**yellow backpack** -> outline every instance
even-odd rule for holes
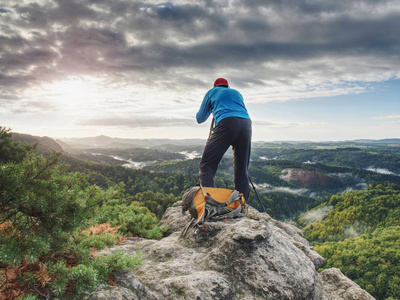
[[[235,190],[197,186],[195,186],[185,191],[182,200],[182,213],[189,211],[192,219],[185,230],[184,234],[192,223],[199,228],[203,226],[204,229],[204,223],[209,220],[218,220],[244,216],[247,209],[245,200],[242,194]]]

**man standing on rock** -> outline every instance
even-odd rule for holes
[[[229,147],[232,146],[234,155],[234,187],[247,199],[249,195],[249,182],[248,169],[251,147],[252,124],[241,94],[237,90],[229,88],[228,80],[222,78],[217,78],[214,83],[214,87],[206,93],[200,108],[196,115],[197,122],[201,123],[205,122],[212,112],[216,125],[207,141],[199,166],[199,177],[201,185],[207,187],[215,187],[214,178],[220,161]]]

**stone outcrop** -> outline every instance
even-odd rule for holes
[[[227,299],[320,300],[350,299],[367,300],[374,298],[345,276],[337,269],[330,269],[319,273],[315,271],[323,264],[323,259],[319,254],[312,250],[299,229],[293,226],[274,220],[267,215],[250,208],[248,216],[232,220],[206,223],[204,229],[190,228],[185,236],[181,236],[182,229],[189,223],[189,216],[181,214],[180,204],[176,203],[174,207],[168,208],[160,223],[169,225],[169,235],[158,241],[135,238],[130,239],[123,245],[102,252],[103,255],[119,250],[129,253],[141,251],[144,263],[131,272],[117,274],[115,280],[120,286],[104,286],[85,298],[93,300],[112,299],[156,300],[165,299],[196,299],[200,300],[213,299]]]

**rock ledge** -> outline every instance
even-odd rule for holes
[[[179,235],[189,221],[189,215],[182,215],[180,205],[177,203],[166,211],[160,223],[169,225],[168,236],[158,241],[135,238],[129,240],[123,245],[102,252],[103,255],[119,250],[129,253],[140,251],[143,257],[143,265],[130,272],[116,275],[116,280],[121,286],[99,288],[96,292],[81,298],[93,300],[114,299],[127,300],[196,299],[200,300],[227,299],[320,300],[332,300],[347,299],[369,300],[374,298],[345,276],[337,269],[329,269],[320,273],[316,271],[323,263],[323,258],[311,248],[298,228],[275,220],[266,214],[251,208],[247,217],[221,222],[207,222],[204,229],[197,231],[192,227],[183,238]]]

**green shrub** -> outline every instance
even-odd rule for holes
[[[99,207],[94,222],[98,224],[105,223],[109,223],[113,226],[120,226],[118,231],[122,234],[137,236],[152,239],[160,239],[167,228],[158,226],[158,220],[154,213],[151,213],[148,208],[142,206],[121,204],[116,204],[115,202],[111,201],[100,207]]]
[[[113,246],[122,240],[122,236],[118,234],[118,235],[106,232],[104,232],[100,234],[92,235],[91,236],[89,232],[85,232],[81,234],[81,235],[76,241],[81,247],[88,248],[93,248],[98,250]]]
[[[21,298],[19,299],[22,300],[38,300],[37,296],[30,294],[26,295],[25,295]]]
[[[132,269],[141,264],[141,254],[137,253],[133,256],[127,255],[121,251],[118,251],[110,255],[98,257],[92,262],[91,266],[98,271],[99,275],[103,278],[109,278],[115,270],[122,271],[126,271]]]

